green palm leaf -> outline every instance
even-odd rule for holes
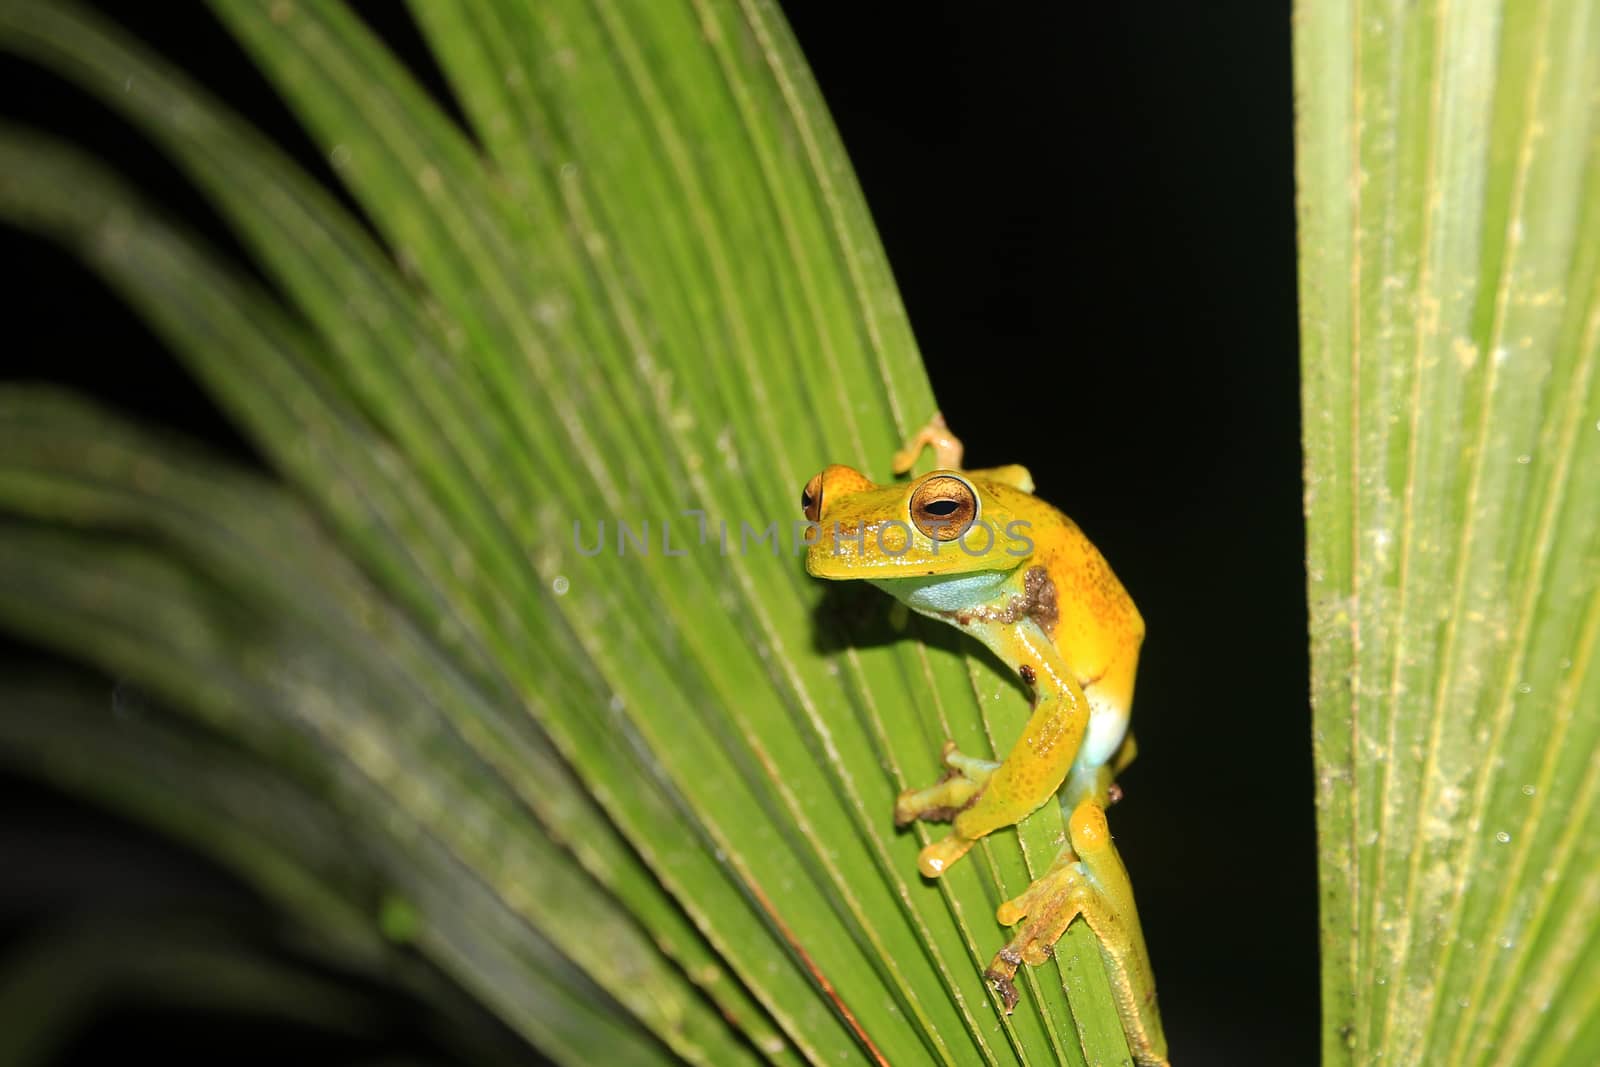
[[[1584,0],[1393,6],[1299,4],[1296,34],[1307,497],[1322,874],[1325,1054],[1328,1063],[1590,1064],[1600,1057],[1600,763],[1600,673],[1593,660],[1600,615],[1600,422],[1600,49],[1600,7]]]
[[[66,241],[151,321],[284,476],[274,485],[64,396],[14,389],[0,397],[0,615],[7,625],[136,682],[172,711],[139,731],[116,731],[51,686],[11,697],[62,708],[47,726],[19,716],[2,734],[13,757],[218,851],[295,912],[364,944],[379,927],[410,942],[546,1053],[568,1062],[807,1060],[1101,1062],[1126,1055],[1094,942],[1079,924],[1007,1018],[978,978],[999,937],[991,912],[1053,856],[1060,815],[1048,808],[931,887],[914,875],[921,834],[895,834],[888,816],[895,791],[928,777],[945,736],[973,753],[1011,740],[1027,709],[1011,682],[948,641],[861,631],[850,598],[824,598],[790,551],[797,488],[827,460],[880,471],[898,441],[935,408],[883,256],[818,95],[781,20],[767,2],[415,4],[414,15],[469,124],[461,129],[357,17],[335,4],[218,2],[215,9],[312,133],[365,215],[359,220],[242,120],[106,23],[66,5],[0,6],[0,45],[59,73],[121,111],[183,167],[233,226],[272,284],[245,277],[91,160],[24,130],[0,134],[0,216]],[[85,774],[87,752],[104,753],[105,774]],[[603,521],[606,550],[585,552]]]

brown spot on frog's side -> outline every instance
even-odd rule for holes
[[[1048,636],[1052,636],[1059,618],[1057,590],[1045,567],[1036,565],[1028,569],[1023,576],[1024,599],[1027,605],[1027,613]]]
[[[992,622],[1010,626],[1024,618],[1032,619],[1051,638],[1058,621],[1058,602],[1056,586],[1043,566],[1033,566],[1023,573],[1023,595],[1013,595],[1003,608],[982,607],[939,612],[940,616],[962,627],[968,627],[973,621]]]

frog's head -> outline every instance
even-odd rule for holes
[[[907,482],[880,486],[850,467],[832,464],[808,482],[801,497],[805,515],[817,526],[806,555],[806,568],[811,575],[832,579],[916,579],[981,572],[1007,572],[1016,568],[1032,551],[1025,524],[993,486],[954,470],[939,469]]]

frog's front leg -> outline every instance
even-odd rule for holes
[[[1053,954],[1053,947],[1075,918],[1082,916],[1096,938],[1130,1051],[1141,1067],[1166,1067],[1166,1044],[1156,1004],[1153,976],[1127,873],[1112,842],[1100,798],[1091,796],[1079,801],[1068,819],[1070,844],[1063,848],[1053,866],[1016,898],[1001,905],[996,918],[1006,926],[1021,924],[1015,937],[996,956],[984,974],[1001,997],[1008,1015],[1017,1001],[1013,980],[1019,964],[1040,965]]]
[[[919,856],[919,868],[927,877],[936,877],[964,855],[981,836],[1020,821],[1055,795],[1073,765],[1087,726],[1090,708],[1082,689],[1047,636],[1030,620],[999,622],[970,617],[960,624],[989,645],[1034,688],[1034,707],[1026,726],[1004,761],[996,764],[963,756],[947,743],[943,759],[950,772],[930,789],[902,793],[895,804],[898,824],[920,819],[952,821],[952,834],[925,847]]]

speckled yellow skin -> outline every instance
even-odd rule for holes
[[[807,486],[807,504],[819,528],[805,560],[808,573],[825,579],[867,579],[920,613],[955,625],[989,646],[1033,690],[1033,710],[1021,736],[1000,763],[964,756],[948,743],[941,759],[948,772],[933,787],[902,793],[896,802],[896,821],[950,820],[953,832],[923,849],[918,862],[924,876],[937,877],[989,832],[1017,823],[1058,794],[1067,815],[1070,840],[1048,872],[996,913],[1002,925],[1023,925],[985,972],[1008,1014],[1016,1002],[1013,978],[1019,963],[1042,964],[1073,919],[1082,916],[1098,938],[1131,1050],[1140,1065],[1166,1064],[1165,1042],[1155,1004],[1153,979],[1126,872],[1107,829],[1104,810],[1111,797],[1112,778],[1133,756],[1127,724],[1144,625],[1138,610],[1099,552],[1070,519],[1032,494],[1032,478],[1022,466],[962,471],[959,445],[937,416],[896,458],[896,471],[908,469],[924,445],[933,445],[941,467],[919,478],[880,486],[846,465],[829,466]],[[976,503],[973,525],[961,541],[940,540],[919,529],[912,508],[925,481],[958,477]]]

